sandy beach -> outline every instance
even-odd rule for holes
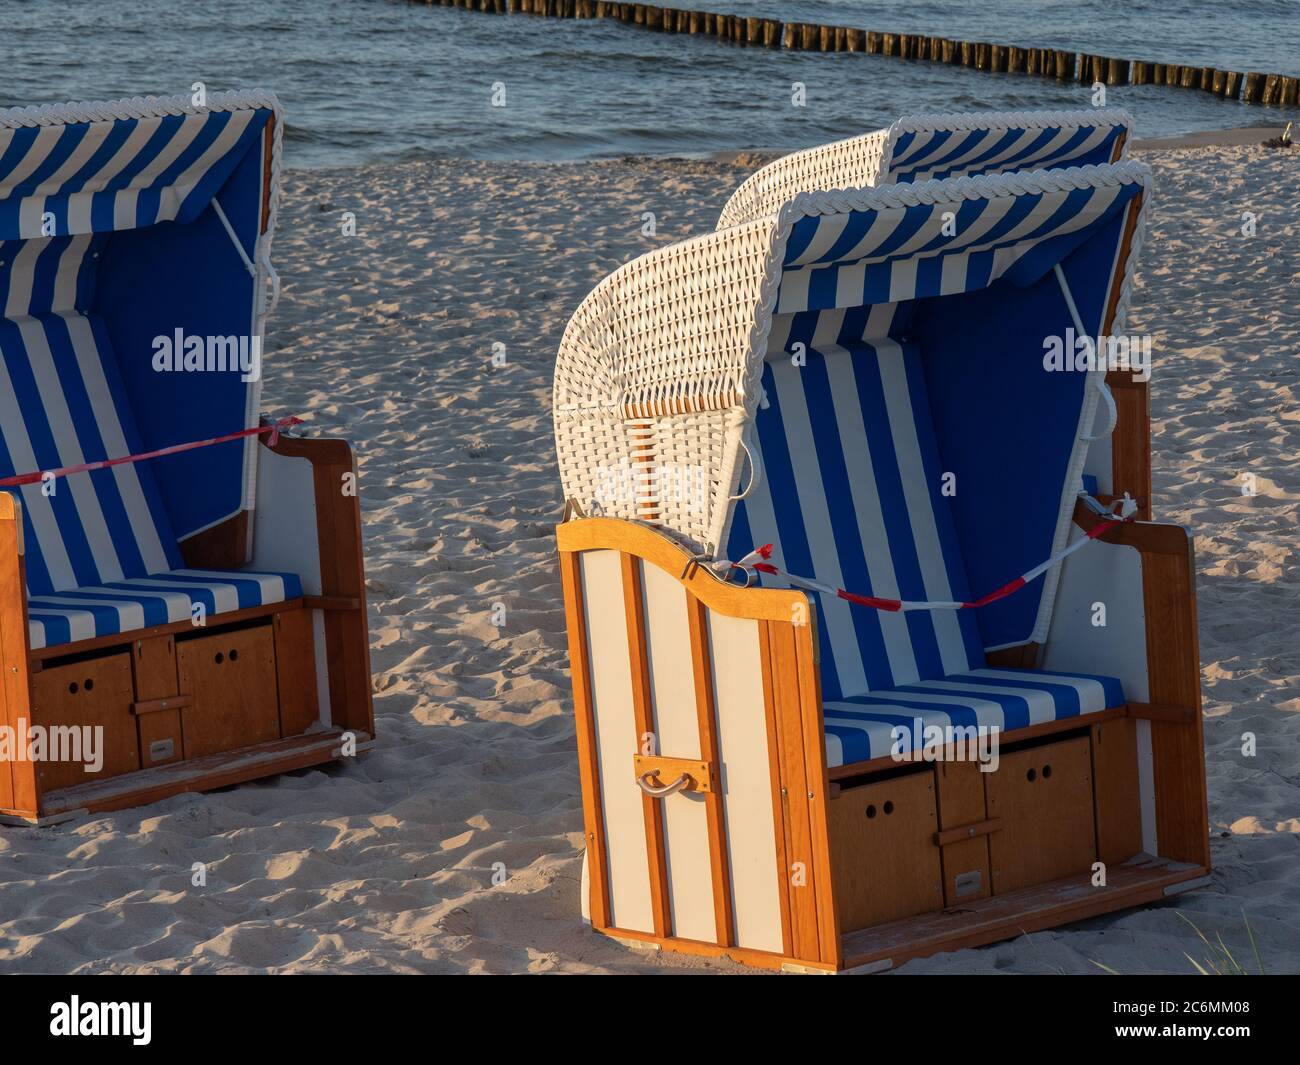
[[[581,811],[562,604],[552,531],[562,512],[550,417],[551,374],[561,332],[580,299],[605,273],[647,249],[710,229],[729,193],[762,159],[744,154],[722,161],[633,158],[575,165],[437,161],[288,174],[274,253],[285,295],[268,329],[265,410],[309,418],[311,433],[350,437],[360,458],[378,746],[353,763],[39,828],[0,828],[0,969],[19,972],[546,972],[749,971],[726,962],[637,953],[591,933],[580,921]],[[1195,526],[1214,885],[1173,902],[908,964],[901,972],[1188,973],[1208,953],[1182,915],[1254,968],[1244,922],[1255,932],[1267,972],[1300,972],[1300,407],[1300,182],[1300,152],[1225,145],[1140,151],[1156,172],[1156,196],[1128,330],[1154,336],[1152,394],[1155,517]],[[191,885],[191,863],[207,863],[207,886]],[[1242,212],[1256,216],[1256,236],[1242,235]],[[355,214],[356,235],[343,234],[344,212]],[[1254,474],[1256,495],[1242,495],[1244,473]],[[654,213],[656,235],[643,235],[644,213]],[[1255,736],[1255,756],[1242,755],[1245,734]]]

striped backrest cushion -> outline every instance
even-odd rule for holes
[[[884,180],[903,183],[960,176],[1112,163],[1117,141],[1126,130],[1125,125],[1106,122],[1098,125],[1073,125],[1019,128],[939,129],[901,133],[893,144]]]
[[[0,293],[5,293],[0,324],[0,478],[129,455],[143,449],[125,396],[107,331],[100,317],[86,313],[96,259],[106,237],[85,235],[0,243]],[[179,552],[147,464],[127,464],[16,489],[24,506],[27,584],[30,595],[39,595],[165,571],[181,565]]]
[[[962,600],[969,591],[948,505],[941,493],[942,473],[917,347],[885,337],[867,342],[824,335],[827,319],[840,328],[844,316],[821,315],[802,367],[786,352],[770,356],[762,377],[766,406],[758,411],[755,427],[764,476],[734,511],[726,548],[732,560],[765,543],[773,543],[773,562],[782,570],[865,595],[913,600]],[[884,612],[853,605],[830,595],[816,594],[823,697],[837,698],[967,671],[984,665],[983,654],[974,618],[967,611]],[[763,576],[763,583],[780,586],[781,580]]]

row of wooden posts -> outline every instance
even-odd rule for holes
[[[524,13],[563,18],[608,18],[658,31],[712,36],[737,43],[795,50],[861,52],[970,67],[979,71],[1034,75],[1087,84],[1128,85],[1165,85],[1205,91],[1224,98],[1271,105],[1294,106],[1300,98],[1300,77],[1114,58],[1081,52],[964,41],[928,35],[887,33],[840,26],[778,21],[774,19],[599,0],[423,0],[427,3],[495,13]]]

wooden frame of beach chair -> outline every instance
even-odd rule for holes
[[[569,634],[584,822],[583,913],[595,929],[634,946],[732,958],[747,964],[804,971],[873,970],[1165,898],[1205,882],[1209,860],[1192,548],[1185,529],[1109,516],[1079,492],[1104,372],[1077,381],[1035,367],[1037,332],[1092,322],[1091,332],[1122,328],[1150,178],[1145,166],[1129,162],[1094,170],[955,178],[926,186],[802,193],[775,214],[646,254],[602,281],[574,315],[560,347],[555,390],[557,449],[569,512],[556,531]],[[875,610],[840,595],[963,603],[1018,569],[1030,578],[976,610]],[[971,759],[963,721],[987,730],[995,758]],[[966,231],[943,235],[943,211],[966,206]],[[745,553],[772,539],[769,573]],[[936,484],[950,473],[969,490],[949,497]]]
[[[1132,118],[1123,108],[1072,111],[987,112],[905,115],[887,128],[789,154],[764,165],[741,184],[724,205],[717,228],[748,222],[774,212],[800,192],[869,187],[959,176],[1115,163],[1125,158],[1132,133]],[[1098,497],[1107,500],[1127,494],[1137,502],[1139,516],[1150,521],[1150,421],[1147,383],[1119,371],[1108,379],[1118,411],[1115,429],[1090,458],[1090,473],[1095,477]]]
[[[282,116],[273,94],[214,94],[201,107],[182,97],[0,111],[0,140],[16,165],[0,179],[0,276],[6,299],[0,326],[0,374],[12,400],[0,404],[0,543],[0,718],[7,755],[0,763],[0,815],[29,821],[115,809],[336,760],[368,748],[374,731],[355,463],[347,442],[289,436],[288,425],[258,420],[260,342],[274,273],[268,260],[277,207]],[[88,729],[98,730],[101,765],[91,767]],[[175,368],[158,358],[174,335]],[[218,363],[202,335],[218,340]],[[186,351],[201,361],[182,368]]]

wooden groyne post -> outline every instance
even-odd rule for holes
[[[745,46],[828,52],[862,52],[912,60],[964,66],[983,72],[1033,76],[1083,84],[1128,85],[1156,85],[1193,89],[1250,104],[1293,107],[1300,103],[1300,77],[1258,72],[1234,72],[1212,68],[1134,60],[1054,49],[958,40],[944,37],[886,32],[836,25],[782,21],[778,19],[601,0],[411,0],[415,2],[499,14],[529,14],[553,18],[610,19],[660,32],[709,36]]]

